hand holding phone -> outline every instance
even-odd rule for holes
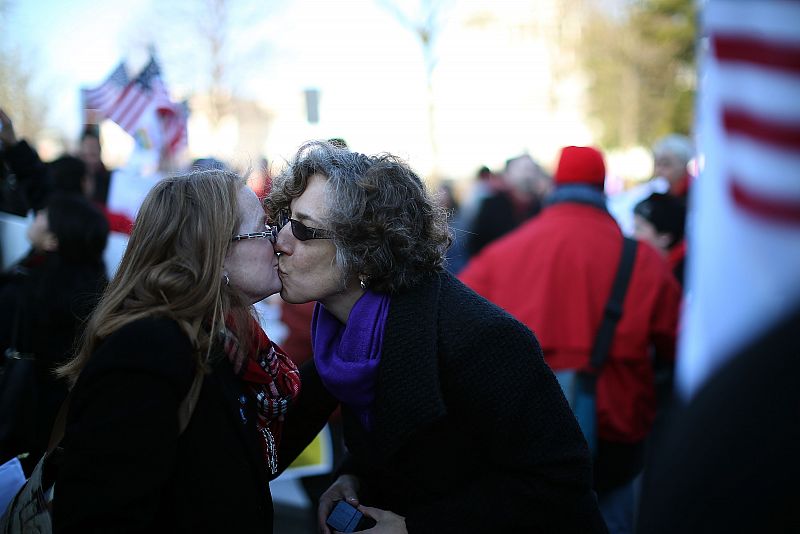
[[[365,516],[353,506],[343,501],[338,501],[336,505],[326,520],[327,525],[334,530],[345,533],[355,532],[370,528],[375,525],[375,521],[370,518]]]

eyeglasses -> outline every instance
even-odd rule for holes
[[[244,240],[255,239],[267,239],[273,244],[275,244],[277,239],[277,235],[279,231],[279,227],[268,225],[266,225],[267,230],[263,232],[260,232],[234,235],[231,240],[233,242]]]
[[[278,213],[277,228],[279,232],[287,223],[291,223],[291,230],[294,237],[301,241],[306,241],[312,239],[331,239],[333,234],[328,230],[308,227],[299,221],[290,218],[288,210],[283,210]]]

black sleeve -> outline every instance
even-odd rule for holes
[[[327,390],[320,380],[313,358],[304,363],[300,368],[301,388],[299,395],[287,413],[279,450],[279,474],[297,457],[322,429],[339,403]]]
[[[54,497],[54,528],[56,532],[139,532],[157,530],[157,513],[164,504],[164,494],[173,476],[178,436],[178,406],[187,393],[194,375],[194,356],[191,345],[175,323],[142,321],[114,333],[94,355],[75,388],[69,411],[63,458],[56,481]]]

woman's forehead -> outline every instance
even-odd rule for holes
[[[330,192],[327,186],[327,180],[323,175],[317,174],[313,174],[309,179],[305,189],[302,194],[291,201],[290,206],[292,217],[299,220],[302,219],[318,221],[322,220],[328,209]]]
[[[238,196],[240,213],[245,220],[246,221],[262,219],[265,214],[263,206],[253,191],[245,185],[239,192]]]

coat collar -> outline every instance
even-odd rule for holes
[[[379,454],[388,457],[398,450],[415,431],[446,415],[447,411],[442,394],[439,375],[438,340],[438,321],[439,295],[442,283],[441,275],[431,275],[415,288],[392,296],[377,381],[374,414],[373,442]]]

